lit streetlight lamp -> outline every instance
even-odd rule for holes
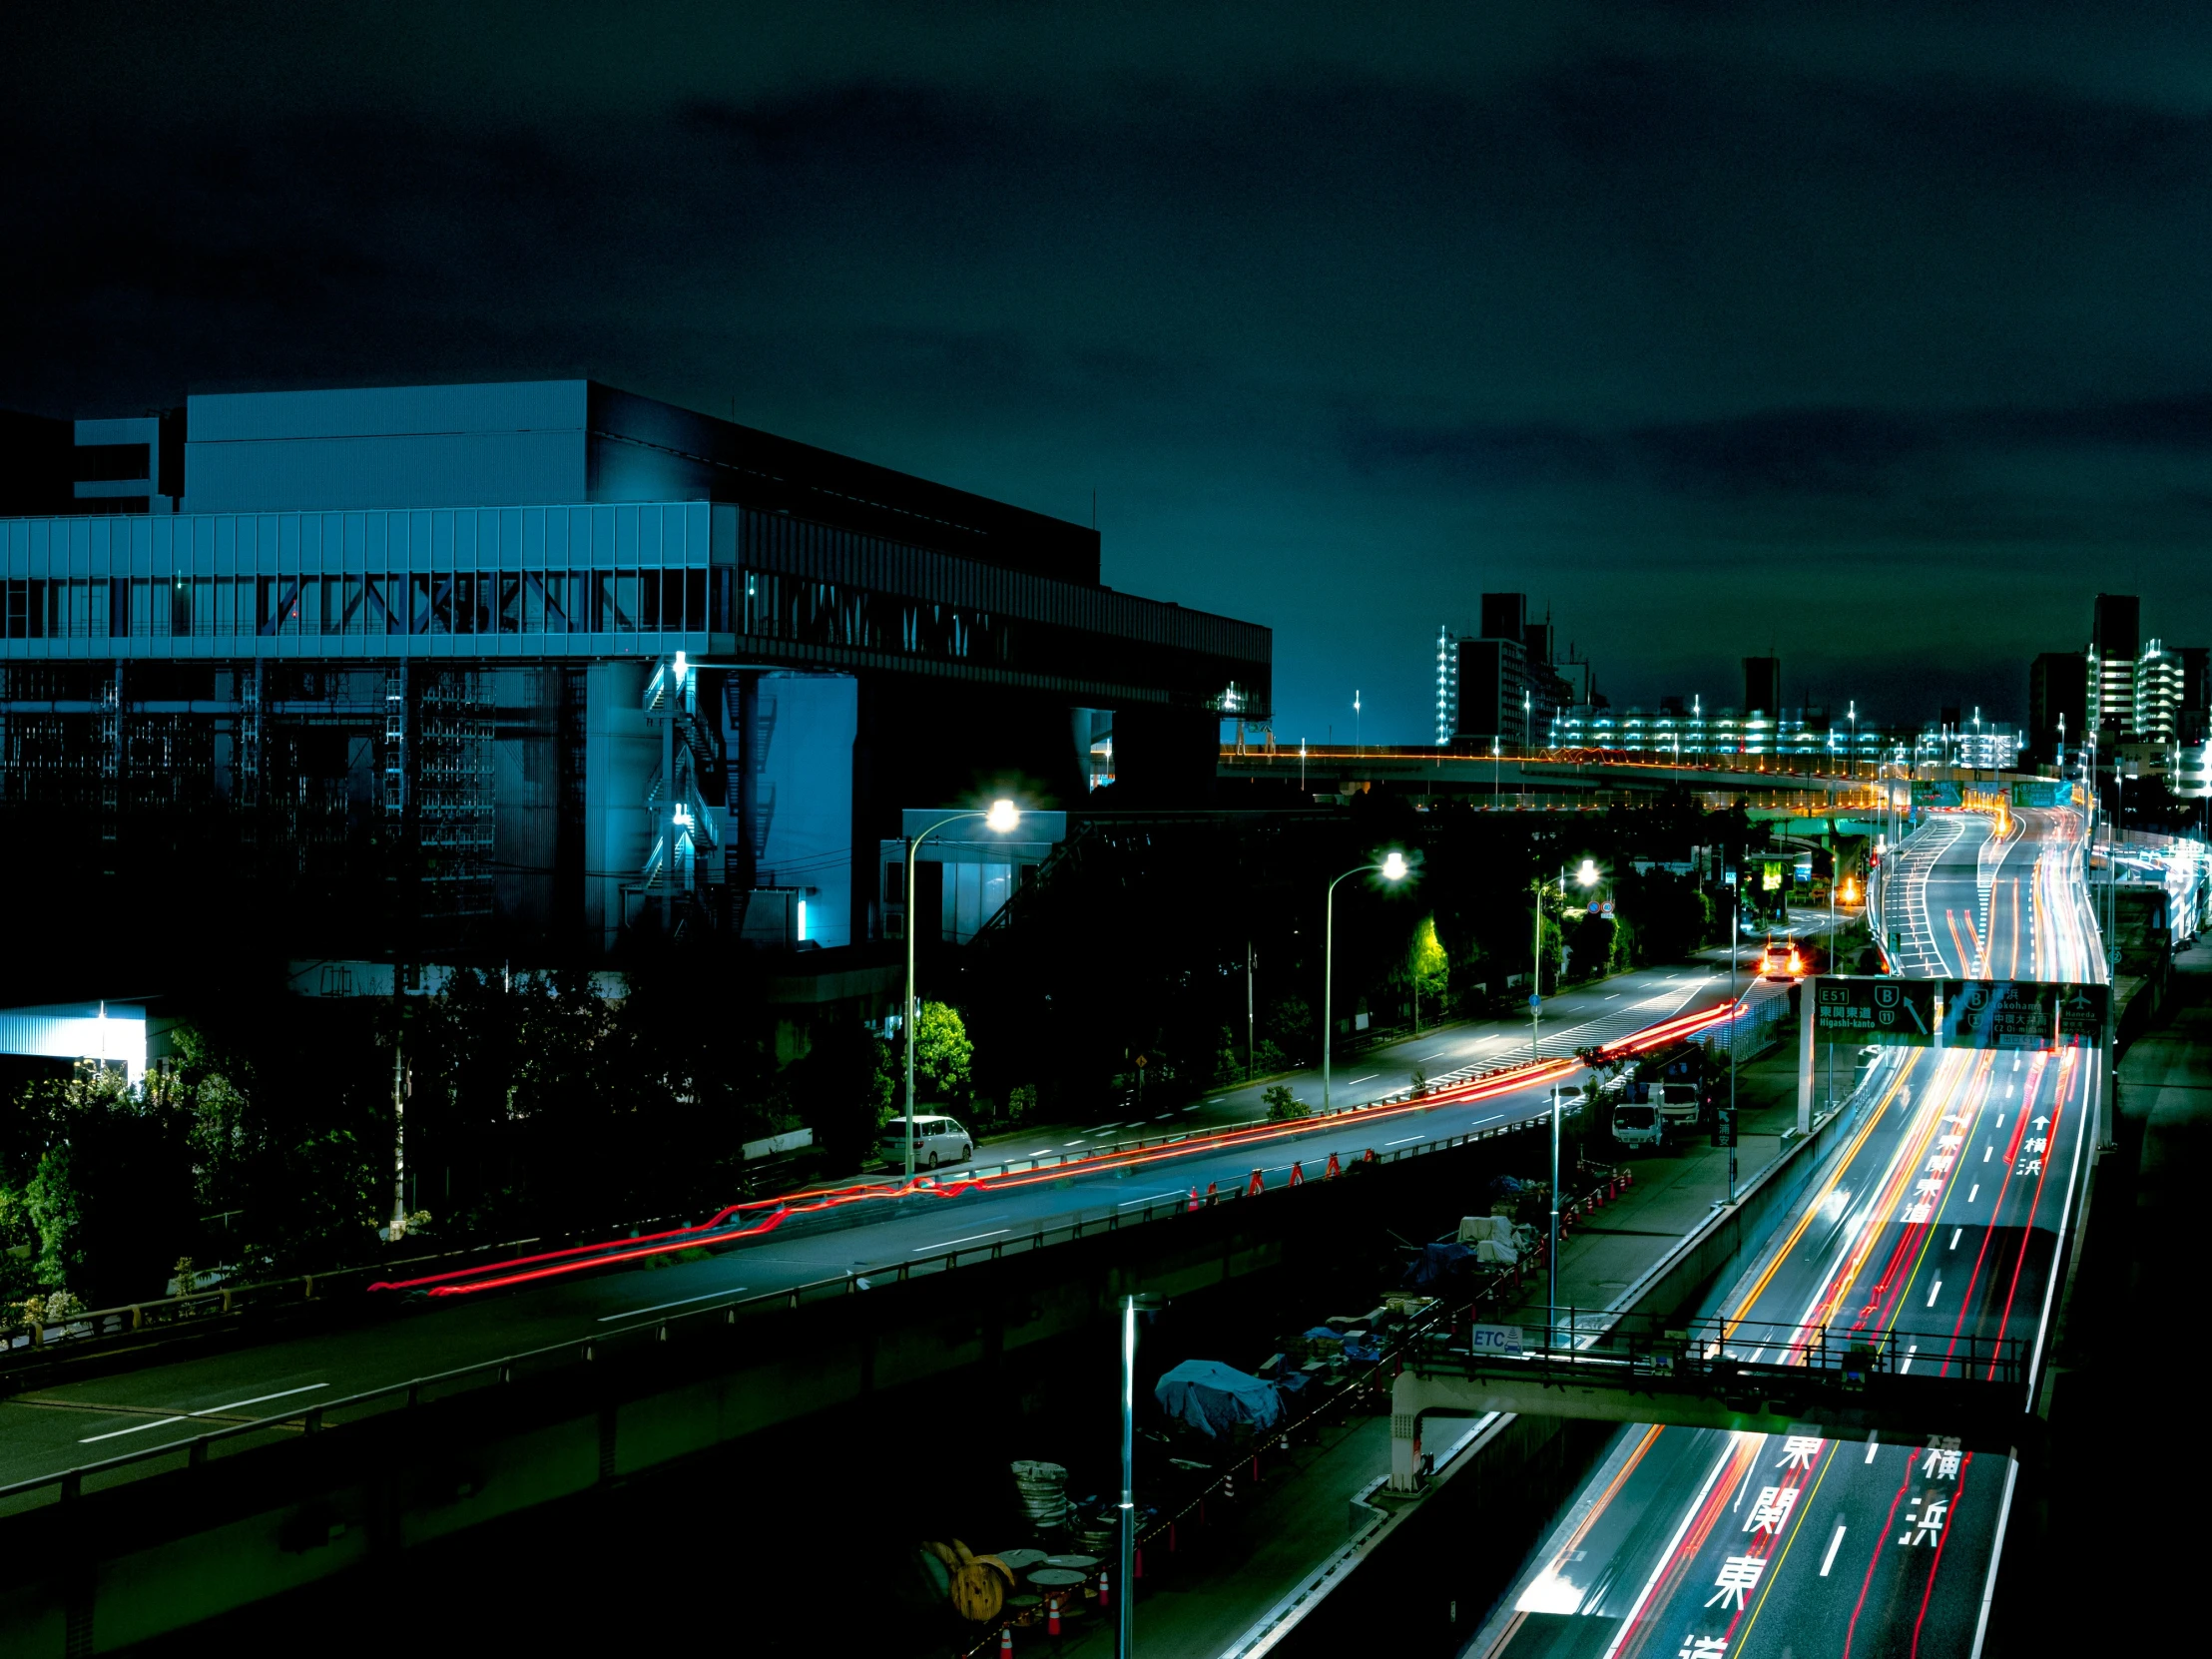
[[[915,948],[916,920],[914,896],[916,856],[920,842],[929,834],[949,824],[980,818],[989,830],[1002,834],[1010,832],[1018,826],[1020,815],[1012,800],[999,799],[987,809],[954,813],[939,820],[907,839],[904,888],[905,906],[906,962],[904,1009],[904,1073],[905,1179],[911,1182],[914,1172],[915,1059],[918,1004],[915,992]]]
[[[1379,871],[1386,882],[1397,883],[1408,875],[1409,867],[1402,852],[1392,849],[1379,862],[1361,865],[1345,872],[1329,883],[1325,900],[1325,965],[1323,1055],[1324,1063],[1324,1112],[1330,1110],[1332,1097],[1333,989],[1333,906],[1336,887],[1352,875]]]

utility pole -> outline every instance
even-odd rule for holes
[[[1534,910],[1531,981],[1529,1001],[1531,1024],[1531,1062],[1539,1060],[1541,932],[1541,900],[1543,883],[1539,880],[1533,884]]]
[[[1252,943],[1248,938],[1247,981],[1248,1050],[1248,1082],[1252,1081],[1256,1071],[1256,1036],[1254,980],[1255,958]]]

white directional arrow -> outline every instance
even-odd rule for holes
[[[2033,1120],[2034,1127],[2039,1131],[2046,1127],[2049,1121],[2047,1117],[2039,1116]]]

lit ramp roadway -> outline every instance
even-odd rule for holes
[[[1884,889],[1885,916],[1895,967],[1906,976],[2090,981],[2103,979],[2094,921],[2080,874],[2082,836],[2080,816],[2064,808],[2013,812],[2002,826],[1984,812],[1936,812],[1898,846]]]
[[[1579,1073],[1572,1060],[1552,1060],[1531,1071],[1471,1083],[1419,1101],[1382,1104],[1317,1121],[1193,1135],[1179,1143],[988,1165],[893,1199],[880,1187],[856,1196],[864,1220],[825,1231],[820,1199],[727,1212],[718,1225],[659,1239],[609,1241],[584,1251],[435,1277],[396,1293],[429,1303],[404,1317],[287,1336],[222,1353],[184,1356],[124,1373],[23,1392],[0,1402],[0,1487],[178,1443],[229,1425],[258,1420],[455,1369],[631,1329],[847,1275],[943,1271],[952,1252],[974,1260],[996,1248],[1020,1249],[1045,1228],[1169,1210],[1208,1190],[1243,1191],[1257,1170],[1266,1187],[1323,1178],[1331,1157],[1349,1165],[1370,1150],[1385,1155],[1542,1119],[1551,1083]],[[1645,1041],[1637,1032],[1694,1029],[1725,1015],[1725,980],[1699,978],[1691,1009],[1653,1027],[1646,998],[1621,997],[1577,1024],[1580,1042]]]
[[[1814,1422],[1775,1432],[1645,1424],[1624,1429],[1465,1653],[1472,1655],[1789,1656],[1978,1652],[2016,1466],[2008,1455],[1943,1443],[1844,1439]],[[2028,1388],[2032,1388],[2085,1159],[2101,1060],[2094,1049],[2052,1051],[1899,1050],[1885,1057],[1848,1109],[1862,1112],[1792,1217],[1746,1277],[1705,1310],[1725,1321],[1886,1339],[1907,1375],[1952,1375],[1966,1352],[2019,1338],[2029,1344]],[[1937,920],[1993,894],[1954,947],[1946,924],[1920,960],[1924,971],[1951,976],[1984,960],[1999,929],[2010,968],[2009,917],[2021,916],[2023,967],[2099,966],[2079,888],[2077,821],[2065,814],[2021,815],[2014,847],[1998,847],[1985,865],[1989,821],[1944,817],[1906,844],[1891,902],[1926,903]],[[2023,896],[2010,896],[2015,859]]]

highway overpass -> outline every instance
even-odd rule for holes
[[[1856,1344],[1875,1349],[1894,1383],[1961,1378],[1981,1393],[2001,1383],[2016,1414],[2032,1409],[2051,1308],[2063,1276],[2104,1079],[2101,1048],[1892,1048],[1839,1122],[1840,1143],[1743,1276],[1704,1310],[1743,1360],[1737,1428],[1698,1427],[1694,1411],[1622,1429],[1466,1653],[1490,1655],[1969,1652],[1978,1648],[2017,1466],[2010,1449],[1959,1427],[1936,1401],[1920,1433],[1897,1432],[1913,1403],[1869,1379],[1860,1410],[1834,1384],[1797,1389],[1803,1421],[1763,1420],[1764,1396],[1792,1390],[1751,1374],[1804,1362],[1815,1334],[1830,1359]],[[2010,815],[2002,836],[1993,814],[1937,814],[1902,846],[1880,895],[1894,960],[1910,974],[1969,979],[2031,968],[2044,978],[2102,979],[2102,964],[2081,883],[2080,820],[2056,810]],[[1439,1398],[1466,1391],[1465,1376],[1432,1388]]]

